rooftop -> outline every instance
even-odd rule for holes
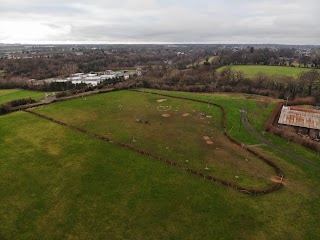
[[[301,127],[320,130],[320,110],[306,109],[288,106],[283,106],[278,123],[288,125]]]

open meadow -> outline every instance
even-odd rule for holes
[[[3,103],[11,101],[16,99],[27,98],[31,98],[35,100],[39,100],[44,98],[44,92],[39,92],[26,90],[18,89],[1,89],[0,92],[0,104]]]
[[[238,71],[242,71],[247,77],[251,78],[255,76],[260,73],[263,73],[270,76],[276,75],[279,76],[281,75],[293,77],[297,78],[301,73],[306,72],[311,70],[311,68],[294,67],[280,66],[276,66],[256,65],[234,65],[232,66],[225,66],[218,69],[217,71],[220,72],[227,67],[231,67],[232,70]]]
[[[320,171],[264,146],[258,146],[254,149],[267,156],[283,169],[285,177],[284,185],[275,192],[260,196],[251,196],[217,183],[211,182],[167,165],[146,156],[89,136],[26,112],[17,112],[0,116],[0,190],[2,194],[0,201],[0,239],[169,239],[316,239],[320,234],[318,226],[320,201]],[[221,178],[249,187],[264,187],[272,183],[269,178],[275,174],[272,169],[225,138],[221,128],[222,117],[219,108],[189,101],[130,91],[120,91],[80,98],[31,110],[88,131],[150,151]],[[178,92],[157,91],[163,93],[208,101],[224,106],[227,113],[227,131],[235,138],[246,145],[259,144],[240,124],[241,108],[247,108],[249,120],[257,132],[261,132],[264,124],[273,108],[276,101],[270,98],[231,94],[194,94]],[[265,134],[270,141],[295,150],[301,155],[319,163],[313,152],[277,137]]]

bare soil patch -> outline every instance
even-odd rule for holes
[[[162,117],[168,118],[171,117],[171,114],[162,114]]]
[[[270,180],[277,183],[281,183],[285,185],[287,184],[287,180],[278,176],[271,176]]]
[[[209,145],[213,145],[213,142],[209,140],[205,142]]]
[[[203,139],[207,141],[211,139],[210,138],[209,136],[203,136]]]
[[[190,113],[186,113],[181,116],[186,117],[191,116],[191,114]]]
[[[204,119],[205,118],[205,114],[203,113],[199,113],[197,116],[198,119]]]
[[[159,103],[161,103],[167,101],[167,99],[160,99],[156,101]]]

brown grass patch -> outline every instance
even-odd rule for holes
[[[48,153],[51,155],[56,156],[60,154],[61,150],[59,145],[53,144],[48,144],[47,149]]]

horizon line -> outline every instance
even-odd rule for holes
[[[298,43],[300,44],[294,43],[296,44],[290,43],[221,43],[199,42],[44,42],[40,43],[32,42],[24,42],[26,43],[18,42],[13,43],[5,42],[0,42],[0,45],[274,45],[295,46],[320,46],[320,44],[310,44]]]

